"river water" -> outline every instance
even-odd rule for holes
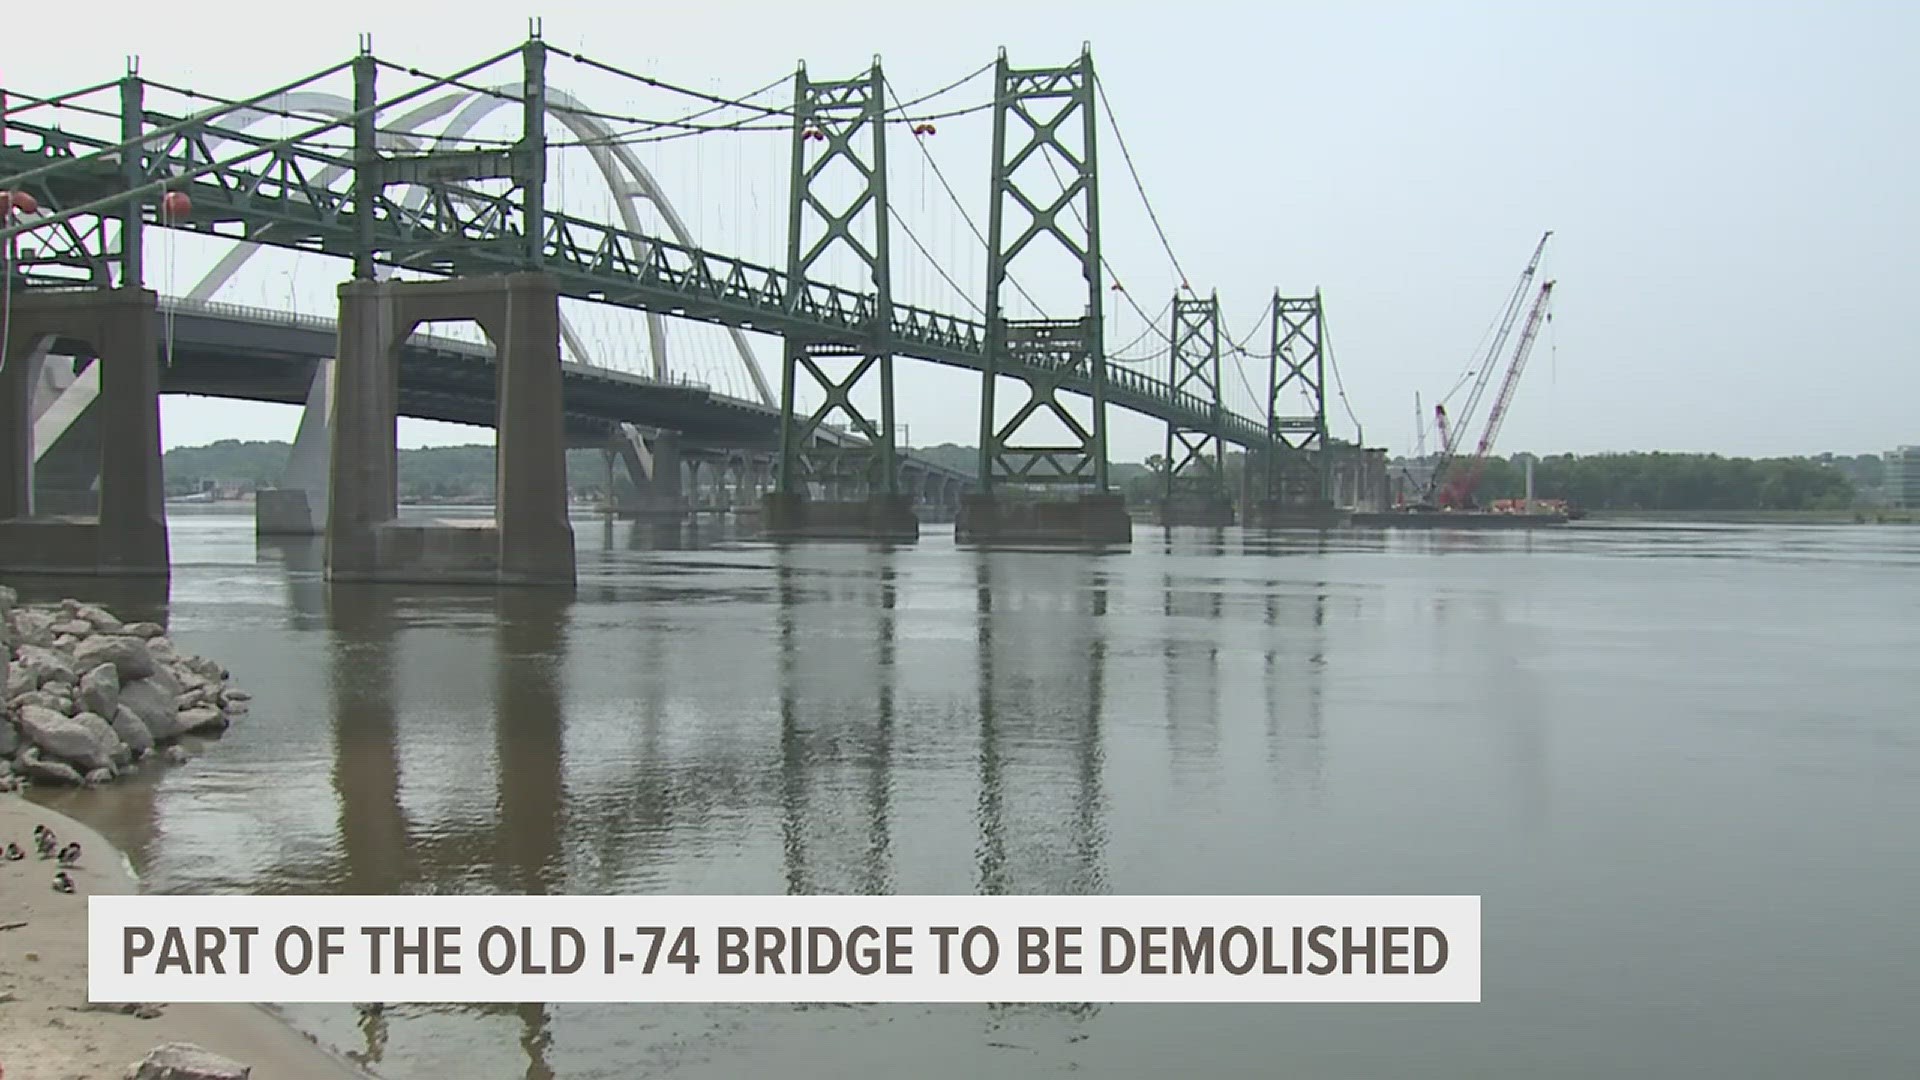
[[[1253,534],[1138,528],[1129,554],[972,552],[932,525],[919,545],[891,551],[846,544],[779,548],[714,529],[667,544],[656,533],[580,518],[578,595],[324,584],[315,543],[255,543],[250,514],[179,508],[171,516],[176,571],[166,598],[93,582],[44,584],[165,613],[182,648],[219,658],[256,697],[252,714],[189,766],[47,800],[107,831],[159,891],[407,893],[1470,893],[1484,896],[1484,1003],[1422,1006],[685,1006],[291,1007],[296,1023],[391,1078],[1089,1075],[1105,1077],[1772,1077],[1920,1075],[1920,926],[1920,530],[1876,527],[1584,527],[1530,534]]]

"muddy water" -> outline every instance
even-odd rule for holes
[[[162,596],[51,583],[164,611],[183,647],[222,659],[257,696],[252,716],[190,766],[108,790],[52,798],[110,832],[159,890],[290,892],[1085,892],[1476,893],[1485,896],[1485,1003],[1475,1006],[708,1007],[403,1007],[368,1018],[342,1007],[295,1007],[297,1022],[391,1077],[1052,1076],[1534,1077],[1916,1075],[1913,897],[1920,888],[1920,529],[1590,527],[1536,535],[1281,537],[1140,529],[1128,555],[961,552],[937,526],[908,550],[829,545],[783,549],[713,531],[679,541],[581,518],[578,595],[324,585],[316,545],[255,543],[249,515],[174,512],[175,578]]]

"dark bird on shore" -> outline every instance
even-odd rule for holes
[[[49,830],[37,835],[35,839],[36,848],[40,858],[44,859],[52,857],[55,853],[57,841],[53,833]]]
[[[6,848],[5,856],[8,861],[17,861],[24,858],[24,852],[17,843],[9,843]]]
[[[75,886],[73,880],[64,870],[55,874],[52,888],[56,891],[63,893],[71,893],[75,891]]]
[[[71,866],[78,862],[81,855],[81,845],[77,842],[73,842],[60,849],[57,857],[59,864],[63,866]]]

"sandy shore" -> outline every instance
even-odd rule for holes
[[[137,892],[137,883],[121,854],[86,826],[11,794],[0,794],[0,850],[9,842],[19,843],[28,856],[19,862],[0,861],[0,925],[26,923],[0,932],[0,1064],[5,1080],[117,1080],[154,1046],[167,1041],[189,1041],[253,1066],[252,1080],[362,1080],[371,1075],[328,1053],[263,1008],[244,1005],[165,1005],[154,1019],[86,1008],[86,895]],[[53,891],[54,863],[37,859],[30,838],[36,823],[53,829],[61,841],[79,840],[86,854],[72,874],[78,890],[70,895]]]

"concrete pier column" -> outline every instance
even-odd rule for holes
[[[389,283],[355,280],[339,286],[338,344],[334,376],[333,435],[330,456],[327,538],[327,572],[329,579],[377,575],[381,565],[375,531],[397,517],[397,429],[398,361],[396,347],[410,330],[413,322],[400,319],[400,299]]]
[[[332,375],[336,362],[331,359],[322,359],[316,364],[307,399],[280,486],[256,492],[256,535],[318,535],[325,531],[328,518],[332,417]]]
[[[333,579],[569,585],[575,581],[574,544],[568,515],[557,286],[548,274],[520,274],[421,282],[352,281],[342,285],[328,515],[328,576]],[[398,346],[419,322],[477,321],[496,349],[496,521],[490,526],[462,520],[405,525],[397,521],[397,454]]]
[[[6,341],[0,343],[0,544],[0,571],[163,576],[169,573],[159,422],[158,316],[156,294],[143,288],[65,292],[20,292],[13,297]],[[32,496],[34,393],[47,347],[60,338],[81,342],[98,358],[100,389],[94,408],[101,433],[99,509],[95,519],[36,517]]]
[[[685,516],[687,509],[686,491],[683,482],[684,456],[681,451],[678,434],[662,431],[652,442],[653,461],[652,473],[640,487],[640,511],[642,515],[653,519],[679,521]]]
[[[569,517],[558,292],[556,280],[546,274],[520,273],[507,276],[499,324],[481,320],[496,344],[499,362],[496,417],[497,507],[501,579],[529,583],[573,582],[575,575],[575,551]]]

